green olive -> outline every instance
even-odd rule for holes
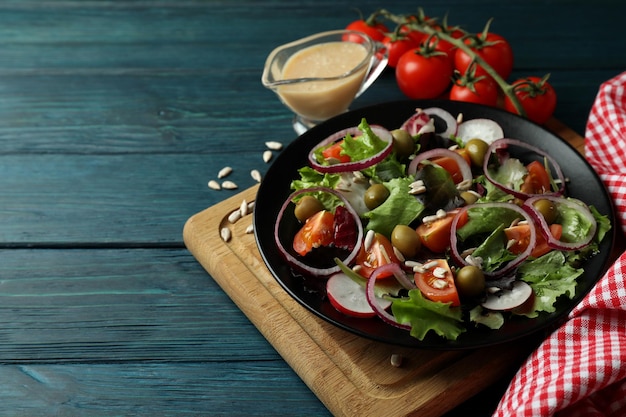
[[[475,266],[469,265],[463,267],[457,271],[455,281],[458,292],[463,297],[476,297],[483,293],[485,289],[485,277],[483,271]]]
[[[390,193],[388,189],[382,184],[374,184],[368,188],[365,192],[364,197],[364,202],[367,208],[371,210],[379,206],[389,197]]]
[[[477,138],[473,138],[468,141],[465,146],[470,156],[471,160],[474,166],[483,167],[483,162],[489,146],[486,142],[482,140]]]
[[[556,206],[552,201],[545,199],[541,199],[534,202],[533,205],[537,211],[541,214],[549,225],[554,223],[557,217],[558,213]]]
[[[397,157],[401,160],[407,158],[414,153],[416,149],[416,145],[414,140],[411,136],[406,130],[402,129],[391,130],[391,132],[393,139],[393,146]]]
[[[301,222],[305,222],[309,218],[318,212],[324,209],[324,207],[320,201],[316,198],[309,195],[305,195],[297,202],[294,211],[296,218]]]
[[[470,205],[475,203],[478,199],[478,198],[477,194],[467,191],[465,191],[460,193],[461,198],[464,200],[466,205]]]
[[[412,228],[406,225],[397,224],[394,228],[391,235],[391,243],[396,248],[407,258],[412,258],[418,253],[421,248],[421,241],[416,231]]]

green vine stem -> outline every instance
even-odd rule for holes
[[[425,21],[422,19],[411,19],[404,15],[396,15],[384,9],[377,11],[378,15],[382,16],[398,25],[402,25],[430,36],[437,36],[439,39],[450,43],[467,54],[476,64],[481,66],[489,76],[491,76],[503,92],[511,102],[519,115],[525,117],[526,113],[521,103],[515,94],[515,87],[509,84],[479,55],[474,52],[464,41],[465,37],[457,39],[447,33],[445,29],[440,29],[432,24],[434,19],[429,19]],[[491,22],[491,19],[484,28],[483,35],[484,38]],[[421,11],[419,15],[424,15]]]

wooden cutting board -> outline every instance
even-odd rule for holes
[[[257,248],[253,234],[245,231],[252,223],[252,215],[248,215],[232,224],[228,219],[229,214],[239,209],[243,200],[253,203],[258,187],[254,186],[193,216],[185,224],[183,235],[187,248],[307,385],[335,416],[361,416],[370,415],[435,417],[445,413],[517,368],[532,349],[534,340],[522,341],[478,350],[441,352],[398,347],[368,340],[344,331],[315,316],[290,297],[275,280],[266,267]],[[581,137],[553,119],[547,126],[581,151],[585,142]],[[390,359],[394,353],[403,356],[402,367],[391,366]],[[228,242],[221,239],[221,228],[228,228],[232,236]]]

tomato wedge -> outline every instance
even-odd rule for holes
[[[326,210],[322,210],[310,217],[296,234],[292,244],[294,251],[303,256],[310,252],[314,248],[322,246],[327,246],[333,243],[334,229],[334,215],[330,212]]]
[[[356,263],[359,267],[357,270],[359,274],[368,279],[375,269],[383,265],[391,263],[400,263],[400,261],[395,254],[393,248],[392,244],[387,237],[379,233],[375,233],[374,237],[371,244],[367,250],[363,244],[356,258]],[[383,273],[378,276],[378,278],[386,278],[392,276],[392,273]]]
[[[337,160],[341,163],[346,163],[352,161],[349,155],[342,154],[343,148],[342,149],[343,140],[330,146],[322,151],[322,154],[326,160],[332,159]]]
[[[515,254],[518,254],[524,251],[528,245],[530,237],[530,226],[527,224],[513,226],[505,229],[504,230],[507,240],[516,242],[509,247],[509,251]],[[540,230],[537,228],[536,237],[536,244],[530,256],[536,258],[541,256],[553,250],[548,245],[546,240]],[[552,236],[556,239],[560,239],[562,234],[562,225],[555,223],[549,226]]]
[[[443,253],[450,245],[450,237],[452,221],[458,212],[456,209],[447,213],[445,217],[431,222],[423,223],[416,229],[416,231],[423,245],[432,252],[437,253]],[[459,219],[458,228],[462,227],[467,221],[467,212],[466,210],[464,217]]]
[[[528,173],[521,187],[521,192],[528,194],[543,194],[551,191],[551,187],[550,178],[543,164],[538,161],[534,161],[527,165]]]
[[[424,270],[414,273],[414,280],[417,287],[428,300],[439,302],[450,303],[454,306],[460,306],[460,301],[457,289],[454,281],[454,277],[446,260],[444,259],[439,259],[426,262]]]
[[[439,158],[433,159],[432,162],[440,166],[446,170],[451,176],[455,184],[459,183],[463,180],[463,176],[459,167],[456,161],[449,157],[445,156]],[[469,165],[471,165],[471,161],[468,150],[465,148],[461,148],[454,151],[463,157]]]

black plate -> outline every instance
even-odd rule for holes
[[[298,177],[297,170],[306,165],[308,152],[321,140],[341,129],[357,125],[363,117],[371,124],[379,124],[390,129],[398,128],[417,108],[438,107],[444,108],[454,115],[462,112],[464,119],[485,118],[495,120],[502,126],[506,137],[520,139],[539,147],[557,159],[562,167],[565,177],[570,179],[566,194],[596,207],[600,213],[608,215],[613,225],[615,219],[611,199],[601,180],[582,156],[571,146],[560,138],[541,127],[520,117],[494,108],[460,102],[442,101],[400,101],[377,105],[345,113],[313,128],[298,138],[280,153],[267,172],[260,187],[256,198],[254,223],[256,240],[265,263],[280,285],[296,300],[313,313],[339,327],[369,339],[397,345],[420,348],[450,350],[483,347],[510,341],[559,324],[592,287],[609,266],[611,250],[615,236],[614,227],[601,244],[601,252],[584,265],[585,273],[579,278],[575,296],[572,300],[562,297],[557,301],[555,313],[542,315],[534,319],[519,317],[508,320],[502,328],[497,330],[470,327],[455,341],[449,341],[430,332],[422,342],[412,337],[408,332],[386,324],[377,318],[359,319],[349,317],[336,311],[325,298],[324,285],[319,279],[309,278],[294,275],[279,253],[273,238],[274,222],[282,204],[290,193],[290,182]]]

